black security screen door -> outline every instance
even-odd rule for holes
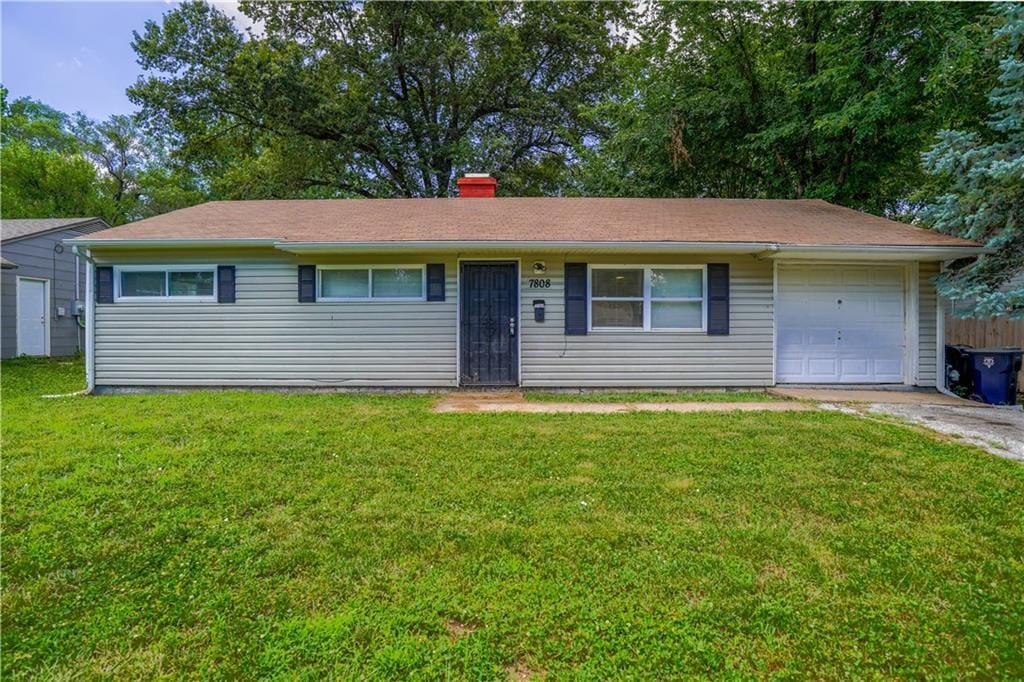
[[[517,267],[515,263],[498,262],[476,263],[461,263],[460,320],[460,372],[462,385],[487,385],[494,386],[518,384],[518,354]]]

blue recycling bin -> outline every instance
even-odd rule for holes
[[[1016,348],[984,348],[980,349],[961,347],[961,351],[965,356],[965,363],[971,389],[971,399],[994,405],[1016,405],[1017,387],[1017,373],[1021,370],[1023,350]]]

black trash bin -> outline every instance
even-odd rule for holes
[[[1018,348],[966,348],[961,350],[966,356],[966,368],[969,378],[971,399],[995,405],[1016,405],[1017,385],[1017,374],[1021,369],[1023,350]]]
[[[968,345],[945,345],[946,385],[948,389],[964,397],[970,395],[972,391],[971,381],[974,373],[970,370],[968,351],[973,348]]]

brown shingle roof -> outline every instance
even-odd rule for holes
[[[91,235],[89,240],[148,239],[227,239],[262,238],[296,242],[495,241],[576,242],[670,242],[775,243],[789,245],[977,246],[971,242],[815,200],[668,199],[608,198],[515,198],[465,199],[293,200],[217,201],[179,210]]]

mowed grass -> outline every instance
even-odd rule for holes
[[[432,396],[303,395],[232,392],[41,399],[36,395],[80,388],[80,364],[17,361],[3,364],[3,560],[2,661],[4,679],[131,677],[435,679],[707,677],[1024,677],[1024,467],[899,426],[831,412],[704,414],[431,414]]]

